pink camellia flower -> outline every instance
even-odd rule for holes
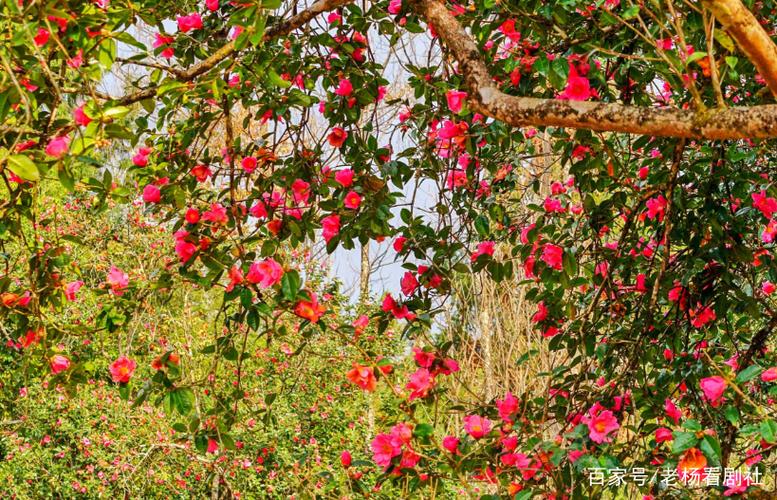
[[[517,411],[518,407],[518,399],[513,396],[511,392],[508,392],[503,400],[497,400],[496,404],[500,418],[506,422],[512,422],[512,415]]]
[[[487,418],[476,415],[469,415],[464,418],[464,429],[473,439],[480,439],[490,432],[491,428],[491,422]]]
[[[322,236],[328,244],[330,240],[339,234],[340,230],[340,217],[334,214],[325,217],[321,220],[322,228]]]
[[[212,454],[216,454],[218,451],[218,447],[219,449],[218,442],[214,439],[209,437],[208,441],[206,453]]]
[[[273,286],[281,281],[284,271],[280,264],[270,257],[262,261],[252,263],[246,276],[246,280],[251,283],[256,284],[261,288],[267,288]]]
[[[258,163],[255,157],[250,156],[243,158],[241,163],[242,169],[248,173],[252,173],[256,168]]]
[[[45,149],[45,153],[49,156],[56,158],[60,158],[67,152],[69,148],[70,138],[67,136],[59,136],[54,138],[50,141]]]
[[[655,430],[655,438],[657,443],[673,440],[673,435],[671,430],[665,427],[662,427]]]
[[[446,94],[447,105],[452,113],[457,114],[462,110],[464,100],[467,96],[466,92],[455,90],[449,90]]]
[[[345,468],[351,467],[350,466],[352,462],[352,458],[350,453],[347,449],[341,453],[340,458],[341,465]]]
[[[403,277],[400,281],[401,288],[403,293],[407,296],[411,296],[420,286],[418,280],[412,272],[408,271],[403,275]]]
[[[76,69],[81,67],[84,61],[83,54],[83,49],[79,49],[75,56],[67,59],[67,65],[72,68]]]
[[[777,286],[769,281],[764,281],[762,284],[761,288],[763,293],[767,295],[771,295],[773,293],[777,290]]]
[[[650,220],[657,218],[659,222],[662,221],[667,207],[668,202],[664,196],[659,194],[658,196],[650,199],[646,202],[647,212],[647,216]]]
[[[559,98],[578,101],[585,101],[596,93],[591,89],[589,80],[585,77],[578,74],[574,66],[570,66],[567,84],[563,92],[559,94]]]
[[[556,270],[561,270],[562,268],[563,249],[559,246],[549,243],[544,245],[542,254],[540,259],[544,262],[550,267]]]
[[[211,11],[215,11],[219,9],[219,0],[206,0],[205,3],[207,9]]]
[[[128,383],[133,374],[137,365],[135,361],[130,359],[125,356],[121,356],[110,365],[109,369],[112,379],[116,383]]]
[[[225,207],[219,203],[212,203],[209,210],[205,211],[202,216],[202,219],[207,222],[217,225],[227,224],[228,218],[226,207]]]
[[[776,380],[777,380],[777,367],[772,367],[762,372],[760,377],[763,382],[772,382]]]
[[[664,39],[660,39],[656,41],[658,48],[662,50],[671,50],[673,47],[673,40],[670,38],[666,38]]]
[[[346,97],[351,95],[353,88],[351,82],[347,79],[340,79],[338,86],[335,91],[335,95]]]
[[[774,220],[770,220],[761,235],[761,239],[763,243],[770,243],[774,242],[777,237],[777,220],[773,219]]]
[[[582,419],[582,423],[586,424],[589,428],[589,436],[592,441],[600,444],[606,442],[610,442],[612,438],[609,434],[619,429],[619,425],[614,415],[611,410],[598,411],[592,416],[590,409],[588,414]]]
[[[53,374],[58,374],[64,371],[68,370],[71,364],[70,360],[66,357],[61,355],[55,355],[50,358],[50,367]]]
[[[483,255],[493,256],[495,248],[495,241],[485,241],[478,243],[475,251],[472,256],[471,259],[473,262],[477,260],[477,258]]]
[[[434,353],[425,351],[418,347],[413,347],[412,350],[414,354],[414,361],[421,367],[426,368],[430,368],[434,362],[435,358],[436,358]]]
[[[193,13],[186,16],[181,16],[177,17],[178,28],[182,33],[186,33],[193,30],[199,29],[203,27],[201,16],[197,13]]]
[[[373,459],[376,464],[386,469],[390,466],[392,458],[401,454],[402,442],[397,436],[386,434],[378,434],[371,443],[371,447],[373,454]]]
[[[189,233],[185,231],[178,231],[184,234],[180,237],[176,237],[176,241],[174,249],[179,258],[182,263],[188,262],[197,251],[197,246],[193,243],[184,239]]]
[[[155,33],[155,39],[153,43],[153,48],[158,48],[172,43],[175,41],[175,37],[163,35],[159,33]]]
[[[268,216],[266,205],[257,199],[255,203],[249,210],[249,213],[254,217],[258,219],[265,218],[269,217]]]
[[[144,155],[140,153],[138,153],[132,157],[132,161],[135,166],[141,167],[145,167],[148,163],[148,155]]]
[[[402,4],[402,0],[391,0],[387,9],[389,13],[393,15],[397,15],[401,12]]]
[[[571,463],[575,463],[578,460],[584,455],[585,455],[585,452],[580,450],[570,450],[567,454]]]
[[[82,281],[79,280],[68,283],[65,288],[65,293],[66,299],[70,302],[74,302],[76,299],[76,294],[85,283]]]
[[[726,388],[727,382],[720,376],[713,376],[711,377],[703,378],[700,382],[700,386],[706,399],[713,405],[717,404],[720,400]]]
[[[33,38],[34,42],[36,46],[40,47],[44,45],[48,42],[50,36],[50,32],[46,29],[42,27],[38,29],[37,34]]]
[[[446,436],[442,441],[442,446],[448,451],[453,454],[458,454],[458,446],[460,441],[458,437],[452,436]]]
[[[161,200],[161,193],[160,188],[152,184],[147,184],[143,190],[142,197],[145,203],[159,203]]]
[[[80,126],[87,126],[91,123],[91,119],[86,114],[84,110],[85,105],[83,104],[73,110],[73,118],[75,123]]]
[[[410,390],[411,392],[407,400],[412,401],[417,398],[423,398],[427,396],[429,391],[434,387],[434,380],[429,371],[425,368],[419,368],[409,377],[409,381],[406,385],[406,389]]]
[[[335,171],[334,177],[335,181],[345,188],[349,187],[353,184],[354,172],[349,168]]]
[[[119,296],[123,295],[125,289],[128,285],[129,282],[128,275],[116,267],[112,265],[107,276],[106,281],[111,288],[114,295]]]
[[[766,191],[763,190],[758,193],[754,193],[751,195],[753,202],[753,207],[759,210],[763,214],[766,219],[771,219],[774,213],[777,212],[777,199],[772,197],[768,197]]]
[[[360,335],[369,324],[369,316],[362,314],[352,323],[353,328],[354,327],[356,335]]]
[[[346,196],[344,200],[344,205],[346,208],[355,210],[358,209],[361,203],[362,199],[360,195],[354,191],[350,191]]]
[[[673,422],[676,426],[679,422],[682,417],[682,413],[677,407],[670,399],[666,399],[664,408],[667,415]]]
[[[544,321],[548,316],[548,310],[546,306],[543,301],[538,303],[538,309],[536,313],[532,316],[531,321],[537,323]]]

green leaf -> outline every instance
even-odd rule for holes
[[[688,57],[686,61],[686,65],[690,65],[693,62],[701,59],[707,56],[706,52],[701,51],[699,52],[695,52]]]
[[[637,17],[639,13],[640,7],[639,9],[639,5],[633,5],[624,10],[621,17],[626,20],[629,20]]]
[[[183,416],[187,416],[193,409],[195,404],[195,396],[192,390],[188,388],[178,388],[168,393],[164,400],[165,411],[169,414],[174,410]]]
[[[715,437],[709,436],[704,436],[701,441],[700,446],[701,450],[710,461],[714,465],[719,465],[720,463],[721,452],[720,445]]]
[[[760,433],[764,440],[770,443],[774,443],[777,442],[777,424],[772,420],[767,420],[762,422],[759,429]]]
[[[747,382],[751,380],[761,373],[762,369],[759,365],[751,365],[746,368],[737,374],[736,381],[738,383],[743,383]]]
[[[130,108],[123,106],[118,106],[116,107],[110,108],[103,112],[102,117],[108,119],[117,119],[121,118],[125,116],[130,112]]]
[[[739,412],[737,408],[730,405],[725,407],[724,411],[724,415],[727,420],[733,425],[737,425],[739,421]]]
[[[63,166],[58,169],[58,177],[60,182],[67,191],[70,192],[74,191],[75,185],[75,180],[68,170]]]
[[[285,80],[278,75],[274,70],[270,69],[267,73],[270,83],[276,86],[283,88],[288,88],[293,84],[289,81]]]
[[[730,36],[724,31],[717,29],[714,32],[714,38],[719,44],[725,48],[730,52],[735,52],[735,46],[734,42]]]
[[[676,455],[679,454],[696,445],[698,441],[696,437],[695,433],[689,432],[682,432],[676,431],[672,433],[674,438],[673,443],[672,453]]]
[[[413,435],[417,437],[423,438],[427,438],[434,434],[434,428],[431,424],[425,423],[421,423],[416,426],[413,431]]]
[[[27,181],[37,182],[40,178],[40,173],[35,163],[28,157],[24,155],[13,155],[8,158],[8,168],[19,177]]]
[[[283,276],[281,282],[281,287],[284,299],[291,301],[295,300],[301,284],[300,277],[296,271],[287,271]]]

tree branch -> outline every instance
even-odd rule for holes
[[[646,135],[698,139],[733,139],[777,137],[777,105],[766,105],[697,111],[667,108],[638,107],[612,103],[575,101],[512,96],[504,93],[495,86],[482,58],[480,49],[442,2],[435,0],[412,0],[412,5],[417,14],[432,25],[457,62],[464,77],[471,109],[513,126],[551,126]]]
[[[701,0],[704,7],[710,11],[737,43],[740,48],[754,65],[766,82],[773,94],[777,97],[777,47],[759,22],[746,6],[739,0]]]
[[[352,2],[354,0],[318,0],[308,8],[286,20],[275,24],[267,29],[263,37],[264,41],[287,35],[307,23],[320,13],[327,12]],[[206,73],[231,56],[236,52],[235,41],[230,41],[207,58],[185,70],[167,69],[177,76],[175,80],[183,82],[192,81],[199,76]],[[98,96],[110,100],[114,100],[121,105],[129,105],[156,96],[158,89],[157,85],[117,98],[113,98],[103,95]]]

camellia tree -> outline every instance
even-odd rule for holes
[[[773,1],[503,1],[445,2],[429,0],[279,2],[272,0],[144,1],[5,0],[0,15],[0,169],[1,329],[28,362],[19,366],[68,386],[84,381],[85,367],[99,365],[118,394],[141,405],[149,396],[184,415],[194,412],[189,390],[178,385],[175,358],[166,352],[154,377],[138,381],[136,360],[126,353],[103,360],[95,349],[60,350],[73,335],[114,340],[149,296],[165,296],[176,283],[192,283],[222,297],[213,339],[203,352],[238,372],[235,389],[197,412],[185,429],[202,453],[234,445],[229,430],[240,424],[242,362],[257,339],[278,343],[293,338],[300,353],[313,334],[335,339],[352,354],[341,360],[349,382],[368,392],[387,385],[396,400],[396,421],[383,423],[364,444],[381,474],[378,483],[397,483],[406,494],[425,489],[475,494],[558,498],[604,495],[613,488],[649,496],[758,495],[766,486],[777,435],[773,404],[777,371],[771,335],[775,325],[777,190],[771,181],[777,132],[777,48],[772,39],[777,9]],[[544,396],[504,393],[488,401],[455,405],[447,387],[457,375],[461,339],[449,339],[435,323],[457,274],[482,273],[501,283],[519,275],[534,306],[532,335],[566,356],[564,365],[538,377]],[[98,276],[76,276],[79,238],[64,238],[58,210],[43,193],[53,185],[90,192],[96,213],[110,204],[135,204],[154,216],[172,261],[156,275],[139,280],[116,259]],[[367,315],[346,318],[326,303],[321,288],[291,255],[320,240],[329,253],[388,239],[403,270],[396,279],[400,292],[383,296]],[[369,325],[380,334],[397,322],[415,346],[410,374],[393,370],[392,359],[358,343],[359,332]],[[101,297],[94,318],[74,323],[61,311],[85,287]],[[555,157],[565,174],[544,185],[535,167],[537,157]],[[115,161],[132,165],[116,177]],[[526,188],[537,201],[522,207]]]

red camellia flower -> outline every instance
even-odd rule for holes
[[[325,306],[318,304],[317,295],[311,292],[310,294],[311,300],[301,300],[297,302],[294,311],[296,315],[313,323],[317,323],[326,310]]]
[[[351,467],[350,466],[352,462],[352,458],[351,455],[349,451],[346,450],[341,453],[340,458],[341,465],[345,468]]]
[[[340,127],[334,127],[328,136],[328,141],[331,146],[336,148],[340,148],[344,143],[348,136],[348,132]]]
[[[354,362],[352,365],[354,367],[349,371],[347,372],[346,377],[353,383],[365,390],[371,392],[375,390],[377,383],[377,381],[372,368],[368,366],[364,366]]]
[[[191,169],[191,174],[196,178],[198,182],[204,182],[211,176],[211,172],[208,166],[200,164]]]
[[[46,29],[42,27],[38,29],[37,34],[33,38],[34,42],[36,46],[40,47],[44,45],[48,42],[50,36],[50,32]]]
[[[412,295],[419,287],[419,283],[417,279],[413,273],[407,270],[401,280],[401,288],[403,293],[407,296]]]
[[[678,475],[681,481],[689,482],[692,475],[702,481],[707,474],[703,471],[707,465],[707,460],[703,453],[698,448],[690,448],[685,453],[679,462],[677,468]]]
[[[130,359],[125,356],[121,356],[110,365],[109,369],[112,379],[116,383],[128,383],[137,366],[135,361]]]

